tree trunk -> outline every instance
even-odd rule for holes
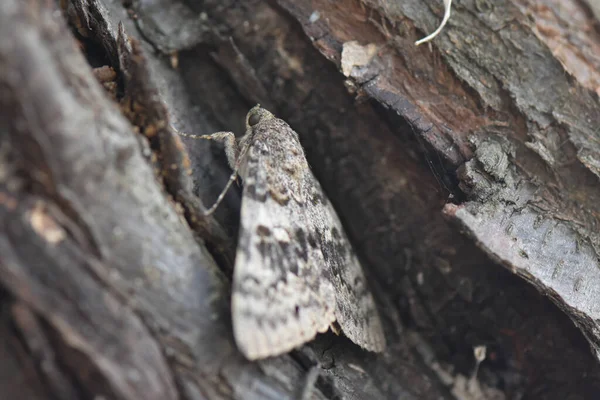
[[[238,399],[397,399],[582,399],[600,397],[600,101],[600,37],[597,1],[454,1],[449,23],[430,44],[415,46],[414,41],[435,30],[443,15],[442,0],[284,0],[276,1],[64,0],[3,0],[0,4],[0,224],[0,295],[2,300],[0,392],[8,398]],[[365,352],[345,338],[329,332],[290,354],[257,362],[246,361],[234,346],[228,301],[240,203],[239,188],[230,191],[214,216],[205,218],[202,211],[213,203],[230,174],[222,150],[208,142],[178,138],[171,127],[201,135],[224,129],[243,134],[245,113],[257,102],[288,122],[299,134],[312,167],[342,219],[352,243],[363,264],[385,325],[388,349],[380,355]]]

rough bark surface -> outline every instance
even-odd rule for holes
[[[584,399],[600,397],[600,103],[600,34],[596,1],[455,0],[449,25],[431,44],[416,47],[413,42],[435,29],[443,13],[442,0],[282,0],[278,1],[62,0],[2,0],[0,6],[0,286],[1,312],[0,391],[9,398],[212,399],[386,399]],[[363,263],[384,321],[389,347],[383,355],[368,354],[344,338],[328,332],[301,349],[284,356],[252,363],[241,357],[233,342],[229,309],[230,279],[235,251],[239,188],[234,188],[213,217],[202,217],[202,211],[213,202],[230,174],[220,149],[207,142],[179,139],[171,128],[202,134],[228,129],[242,134],[246,111],[257,102],[287,121],[299,133],[313,169],[332,200]],[[478,365],[473,350],[484,345],[486,358]]]

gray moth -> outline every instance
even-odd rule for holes
[[[352,248],[336,213],[310,168],[297,134],[288,124],[260,106],[255,106],[246,115],[246,134],[237,141],[232,132],[221,132],[201,137],[223,142],[229,165],[234,171],[227,188],[238,175],[243,184],[239,237],[234,268],[232,295],[232,317],[234,336],[237,346],[248,359],[253,360],[285,353],[313,339],[317,333],[324,332],[337,321],[346,336],[365,349],[377,352],[384,351],[385,341],[381,321],[360,264]],[[222,198],[223,192],[209,212],[213,211]]]

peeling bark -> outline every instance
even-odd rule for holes
[[[452,398],[593,398],[600,395],[600,298],[600,201],[599,31],[594,2],[454,1],[450,22],[432,43],[417,47],[413,43],[438,26],[443,14],[442,0],[236,1],[149,1],[77,0],[60,2],[3,0],[0,4],[0,227],[0,293],[3,304],[0,333],[3,339],[1,391],[15,398],[115,398],[119,399]],[[244,360],[233,344],[229,310],[229,279],[235,251],[239,189],[232,190],[213,218],[201,213],[215,199],[230,173],[220,150],[209,143],[178,138],[171,128],[203,134],[226,129],[242,134],[245,112],[258,101],[286,121],[299,133],[313,170],[332,200],[363,263],[384,320],[389,347],[384,356],[366,353],[344,338],[328,333],[289,355],[254,363]],[[487,349],[476,376],[473,347],[482,345]]]

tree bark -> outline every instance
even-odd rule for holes
[[[598,2],[502,0],[454,2],[450,22],[432,43],[416,47],[414,42],[435,29],[443,14],[442,0],[336,0],[224,1],[4,0],[0,3],[0,294],[2,300],[0,392],[11,398],[218,399],[348,398],[471,399],[583,399],[600,397],[600,222],[600,57]],[[173,129],[203,134],[225,129],[243,134],[245,113],[257,102],[284,119],[298,132],[312,167],[342,219],[374,292],[385,326],[388,348],[381,356],[365,352],[343,337],[329,332],[291,354],[256,362],[245,361],[233,343],[229,310],[230,280],[235,251],[240,193],[235,187],[213,217],[203,217],[231,173],[219,148],[206,142],[178,138]]]

